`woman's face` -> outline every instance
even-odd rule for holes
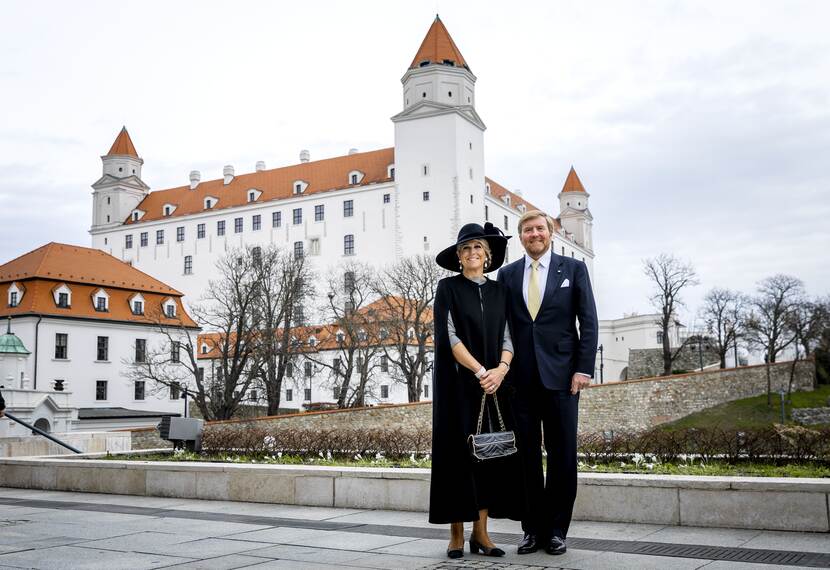
[[[478,240],[472,240],[461,245],[460,249],[458,253],[459,259],[464,270],[469,271],[476,271],[483,270],[486,257],[486,252],[482,243]]]

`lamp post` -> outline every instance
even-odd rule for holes
[[[601,343],[597,350],[600,355],[600,384],[603,384],[604,376],[604,347]]]
[[[703,362],[703,339],[702,335],[698,334],[698,347],[700,371],[702,372],[704,367]]]

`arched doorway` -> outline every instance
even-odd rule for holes
[[[43,431],[48,433],[52,430],[49,422],[46,418],[40,418],[34,422],[34,427],[35,427]]]
[[[628,366],[624,367],[620,374],[619,380],[627,380],[628,378]]]

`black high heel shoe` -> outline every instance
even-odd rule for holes
[[[447,550],[447,554],[448,558],[453,559],[463,558],[463,544],[462,542],[462,548],[458,549],[452,549],[448,548]]]
[[[487,547],[483,545],[474,539],[470,537],[469,545],[471,553],[476,554],[481,551],[483,555],[493,557],[501,557],[505,555],[505,551],[497,547]]]

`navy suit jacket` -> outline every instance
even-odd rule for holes
[[[511,378],[516,388],[529,387],[537,376],[546,388],[554,390],[570,390],[572,375],[577,372],[594,375],[595,362],[598,339],[598,323],[594,298],[586,264],[575,259],[558,255],[552,252],[544,296],[536,320],[532,320],[523,297],[522,287],[525,264],[525,256],[500,269],[496,280],[508,288],[508,318],[514,350],[514,356],[510,372]],[[561,287],[567,278],[567,287]]]

